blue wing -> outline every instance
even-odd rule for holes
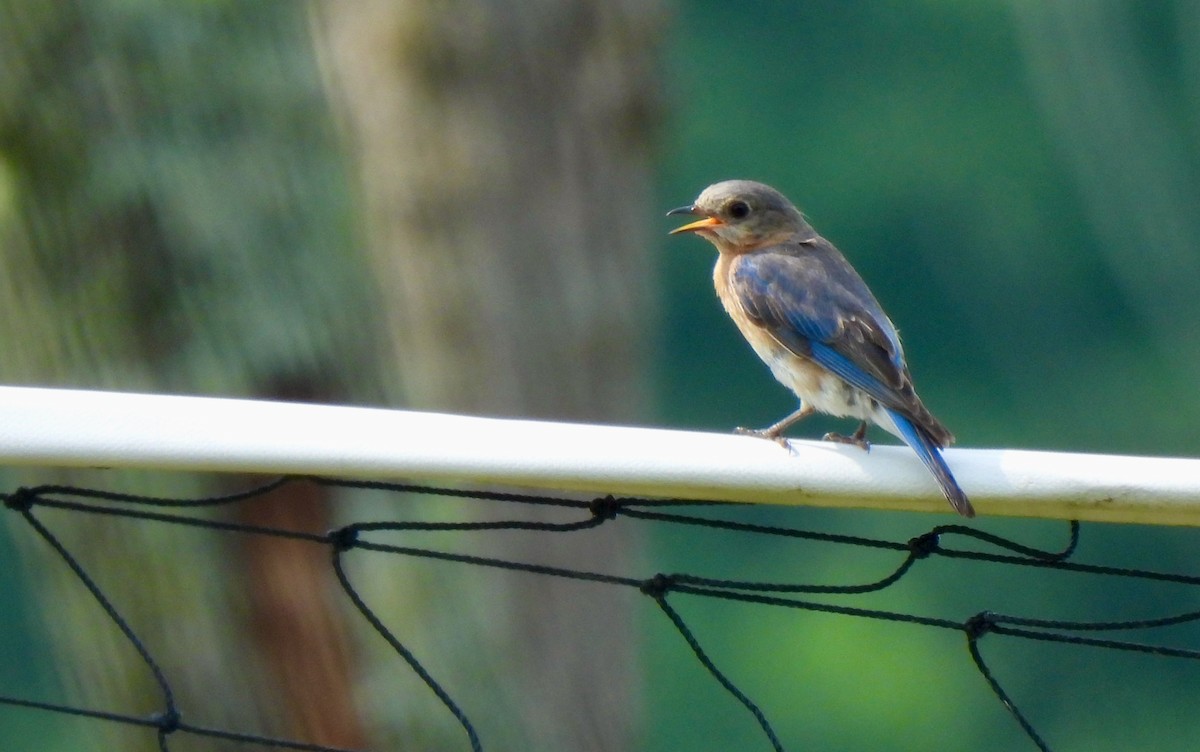
[[[791,352],[809,358],[884,405],[906,413],[920,405],[914,394],[897,332],[859,276],[832,245],[819,238],[810,244],[769,248],[740,256],[732,268],[730,285],[748,316]]]
[[[732,269],[731,286],[746,313],[787,349],[813,360],[888,407],[906,408],[905,387],[912,388],[897,332],[870,290],[837,249],[820,239],[806,245],[773,247],[742,255]]]
[[[927,410],[914,391],[897,332],[865,284],[836,248],[819,236],[805,243],[765,248],[738,257],[730,272],[730,287],[748,317],[792,353],[810,359],[871,397],[885,409],[901,438],[911,447],[936,479],[946,497],[957,511],[970,518],[975,513],[938,450],[953,441],[953,435]]]

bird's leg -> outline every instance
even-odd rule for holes
[[[815,412],[815,408],[802,403],[800,408],[776,423],[764,429],[750,429],[742,427],[735,428],[735,432],[741,435],[754,436],[772,440],[791,452],[791,448],[787,440],[782,434],[791,426]]]
[[[823,436],[823,440],[846,444],[854,445],[866,451],[870,451],[870,443],[866,438],[866,434],[868,427],[867,421],[862,421],[857,430],[849,437],[834,433],[828,433]]]

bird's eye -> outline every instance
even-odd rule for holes
[[[728,215],[735,219],[744,219],[750,212],[750,207],[745,201],[737,200],[730,203],[727,208]]]

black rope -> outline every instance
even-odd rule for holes
[[[354,527],[345,527],[331,533],[329,537],[332,544],[333,554],[332,563],[339,583],[355,607],[377,633],[384,638],[396,653],[400,656],[456,718],[465,731],[473,752],[480,752],[482,748],[478,735],[470,721],[457,704],[408,649],[401,643],[367,604],[350,582],[344,567],[343,554],[357,546],[358,535]]]
[[[258,745],[277,749],[298,750],[302,752],[358,752],[351,749],[299,742],[283,739],[205,727],[183,722],[178,716],[166,717],[160,714],[148,717],[94,710],[73,706],[0,695],[0,705],[52,712],[58,714],[112,722],[128,726],[158,729],[161,739],[165,730],[169,728],[173,733]]]
[[[164,709],[161,715],[162,723],[156,724],[162,733],[170,733],[176,726],[174,720],[179,715],[170,685],[165,675],[135,632],[80,564],[66,549],[63,545],[33,514],[31,508],[20,509],[20,514],[42,539],[46,541],[80,581],[105,612],[112,623],[119,629],[150,671],[163,696]]]
[[[983,613],[970,618],[966,624],[968,651],[975,665],[993,692],[1014,718],[1022,729],[1041,752],[1052,752],[1025,716],[1018,708],[996,678],[990,668],[983,659],[977,640],[994,630],[995,626],[990,614]]]
[[[191,725],[177,706],[168,679],[134,629],[65,546],[33,512],[38,507],[78,514],[92,514],[246,535],[280,537],[329,547],[334,575],[357,612],[437,698],[463,728],[472,752],[484,749],[479,734],[462,707],[373,610],[352,583],[344,564],[348,551],[394,555],[635,588],[652,599],[709,674],[751,714],[774,751],[784,748],[763,711],[720,668],[667,597],[672,594],[802,610],[963,632],[971,660],[997,698],[1038,750],[1050,749],[1001,684],[983,657],[979,643],[987,635],[1199,660],[1200,650],[1089,636],[1095,633],[1153,629],[1200,621],[1200,610],[1119,621],[1067,621],[983,612],[962,620],[793,597],[861,595],[881,591],[903,580],[922,562],[937,558],[1060,571],[1065,573],[1200,586],[1200,576],[1071,561],[1081,540],[1079,523],[1069,523],[1066,542],[1060,550],[1045,550],[962,525],[940,525],[905,542],[772,525],[753,524],[709,514],[699,516],[673,510],[700,507],[719,513],[743,506],[675,499],[655,500],[607,496],[583,498],[386,482],[310,477],[281,478],[239,493],[189,499],[155,497],[60,485],[20,488],[3,497],[5,506],[19,514],[75,575],[134,649],[153,676],[162,696],[162,710],[151,719],[0,695],[0,704],[70,714],[155,729],[163,751],[173,736],[188,734],[286,749],[344,752],[335,748]],[[867,582],[819,583],[769,582],[707,577],[687,573],[661,574],[648,578],[559,567],[372,540],[374,534],[507,531],[577,534],[623,518],[638,521],[871,549],[897,558],[881,574]],[[393,521],[357,522],[327,533],[283,529],[194,516],[193,510],[253,501],[294,482],[399,494],[451,497],[508,504],[561,508],[573,518],[560,521],[517,519],[459,522]]]
[[[783,747],[766,717],[759,707],[719,670],[703,649],[691,630],[678,613],[667,601],[667,595],[672,588],[671,577],[659,575],[641,585],[642,592],[653,598],[691,649],[693,653],[705,669],[715,678],[722,687],[750,712],[770,742],[775,752],[783,752]]]

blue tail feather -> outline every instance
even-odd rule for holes
[[[960,514],[966,517],[973,517],[975,512],[966,495],[957,483],[941,454],[940,449],[927,432],[915,424],[911,420],[895,411],[887,410],[904,442],[909,445],[936,479],[944,495],[954,509]]]

